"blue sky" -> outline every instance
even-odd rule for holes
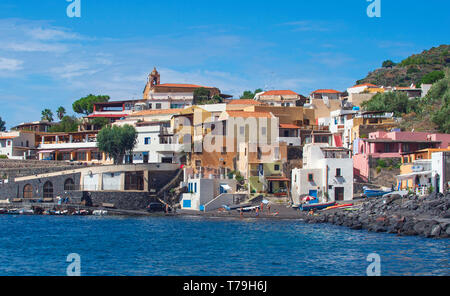
[[[236,95],[247,89],[290,89],[305,95],[318,88],[346,89],[388,59],[399,61],[411,54],[436,46],[449,43],[450,3],[446,1],[381,0],[381,18],[369,18],[365,12],[369,4],[366,0],[274,1],[215,1],[81,0],[81,18],[69,18],[66,14],[67,0],[1,0],[0,8],[0,115],[10,127],[25,121],[40,120],[40,111],[47,107],[55,111],[58,106],[64,106],[71,115],[73,101],[90,93],[110,95],[113,100],[141,98],[147,75],[156,66],[161,73],[162,83],[192,83],[218,87],[225,93]]]

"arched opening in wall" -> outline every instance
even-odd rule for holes
[[[32,185],[28,184],[26,184],[23,189],[23,198],[26,199],[32,199],[33,197],[33,189]]]
[[[75,183],[73,179],[71,178],[69,178],[65,180],[64,187],[64,191],[71,191],[75,190]]]
[[[48,181],[44,184],[43,191],[43,197],[46,198],[53,198],[53,186],[52,182]]]

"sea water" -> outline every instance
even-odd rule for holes
[[[79,255],[81,275],[257,275],[366,275],[369,254],[379,254],[381,275],[450,275],[450,239],[435,240],[418,237],[401,237],[391,234],[370,232],[325,224],[307,224],[299,220],[229,219],[212,219],[200,217],[154,217],[136,218],[61,216],[14,216],[2,215],[0,219],[0,275],[66,275],[67,268],[71,263],[67,261],[67,256],[74,253]]]

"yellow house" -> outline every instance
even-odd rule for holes
[[[400,175],[397,176],[397,183],[398,189],[404,190],[413,189],[424,186],[427,187],[432,185],[431,178],[432,174],[431,169],[431,163],[432,153],[437,152],[441,152],[450,151],[450,147],[446,148],[430,148],[424,149],[409,153],[402,154],[402,164],[400,168]]]

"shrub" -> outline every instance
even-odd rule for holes
[[[8,159],[7,155],[0,155],[0,159]]]
[[[384,168],[388,167],[387,166],[387,164],[386,160],[382,159],[377,159],[376,164],[377,162],[377,167]]]

